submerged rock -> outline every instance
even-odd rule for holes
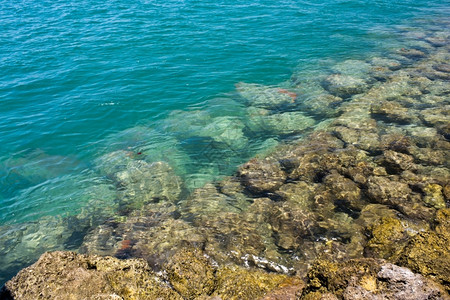
[[[312,127],[316,123],[314,119],[301,112],[288,112],[271,114],[267,111],[263,109],[249,108],[250,117],[248,129],[255,133],[262,132],[266,132],[277,135],[288,135],[301,133]]]
[[[223,143],[229,147],[236,149],[241,149],[247,145],[248,140],[245,136],[243,131],[244,125],[240,119],[235,117],[229,117],[226,116],[222,117],[217,117],[212,119],[210,123],[197,132],[197,136],[210,137],[218,143]]]
[[[394,256],[396,251],[401,251],[402,247],[400,246],[405,243],[406,243],[408,236],[406,232],[406,229],[400,220],[396,218],[392,217],[382,217],[379,224],[373,224],[369,229],[371,234],[371,238],[367,244],[365,250],[367,254],[373,254],[370,256],[374,256],[387,259],[390,257]]]
[[[251,84],[242,82],[236,83],[236,89],[240,95],[242,97],[248,101],[249,105],[262,108],[270,109],[274,109],[281,106],[290,105],[295,103],[297,96],[295,93],[281,88],[267,86],[256,84]]]
[[[114,220],[101,225],[90,231],[86,236],[80,249],[80,252],[84,253],[116,256],[120,258],[138,257],[146,259],[152,267],[159,269],[176,250],[188,245],[201,245],[205,243],[205,238],[198,229],[187,222],[178,218],[180,214],[175,205],[163,202],[161,203],[151,203],[125,217]]]
[[[148,163],[142,160],[132,160],[127,165],[125,170],[115,173],[112,177],[119,189],[118,193],[120,204],[120,209],[127,211],[139,208],[148,203],[163,201],[175,202],[178,198],[181,192],[182,184],[180,177],[176,176],[171,167],[166,163],[162,162]]]
[[[360,60],[349,59],[337,64],[332,67],[332,70],[339,74],[361,78],[367,77],[369,73],[371,68],[370,64]]]
[[[441,185],[437,184],[429,184],[424,187],[423,190],[425,194],[424,198],[424,202],[429,205],[437,209],[446,208],[446,205],[443,193],[442,194],[443,189]]]
[[[401,49],[397,51],[397,53],[409,59],[420,59],[426,57],[426,54],[420,50],[414,49],[401,48]]]
[[[334,117],[338,115],[337,107],[342,103],[343,99],[339,97],[332,95],[323,90],[321,94],[309,96],[301,102],[301,108],[311,114],[316,116],[329,118]]]
[[[371,112],[374,117],[391,122],[402,124],[418,123],[418,118],[414,114],[414,112],[410,109],[408,109],[397,102],[387,101],[382,101],[377,103],[376,103],[371,106]]]
[[[328,76],[324,81],[323,84],[326,89],[332,94],[339,97],[346,98],[356,94],[360,94],[367,90],[368,86],[366,82],[362,79],[347,75],[336,74]]]
[[[399,61],[392,59],[381,57],[373,57],[371,60],[371,64],[375,67],[385,67],[390,69],[391,70],[397,70],[401,68],[401,65]]]
[[[281,186],[287,177],[285,172],[283,171],[279,162],[267,159],[257,160],[259,159],[253,159],[239,168],[238,174],[242,179],[244,186],[254,193],[259,194],[267,192],[272,192]]]

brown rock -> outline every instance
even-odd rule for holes
[[[147,263],[142,259],[121,260],[110,257],[103,257],[92,255],[82,255],[71,252],[64,252],[58,251],[44,253],[37,262],[31,266],[22,270],[12,279],[6,283],[0,294],[0,298],[7,299],[8,295],[13,299],[21,300],[44,299],[59,299],[63,300],[92,299],[181,299],[183,298],[161,281],[150,269]]]
[[[289,281],[288,276],[284,275],[269,273],[259,270],[255,270],[238,267],[223,267],[218,270],[216,274],[217,280],[217,287],[212,296],[219,296],[223,299],[237,300],[242,299],[257,299],[263,296],[272,290],[277,288]]]
[[[173,255],[165,267],[170,282],[174,289],[182,295],[186,299],[193,299],[201,295],[208,295],[212,293],[215,287],[215,280],[214,273],[215,271],[210,261],[204,254],[197,250],[193,249],[183,249]]]
[[[447,234],[442,234],[429,231],[420,233],[410,240],[410,241],[401,252],[396,260],[397,264],[407,267],[414,271],[426,276],[433,278],[440,282],[450,291],[450,236]],[[448,233],[448,227],[446,231]]]
[[[386,150],[383,152],[383,156],[381,160],[381,164],[385,167],[388,173],[393,174],[398,174],[405,170],[413,170],[416,168],[414,164],[414,158],[410,155],[390,150]]]
[[[425,299],[448,299],[448,295],[443,288],[437,283],[418,274],[414,274],[411,270],[394,265],[383,260],[367,259],[355,259],[337,263],[323,260],[317,261],[312,267],[308,273],[308,283],[303,295],[304,299],[323,299],[322,295],[334,294],[339,299],[351,300],[362,299],[371,299],[375,300],[388,299],[401,299],[406,300]]]
[[[279,285],[279,287],[273,290],[259,300],[291,300],[297,299],[300,297],[305,286],[305,283],[301,279],[293,277],[286,280]]]
[[[337,173],[333,173],[325,177],[324,182],[330,189],[335,196],[339,205],[347,207],[351,209],[361,210],[366,203],[363,201],[361,201],[361,192],[357,184],[351,180]]]
[[[426,57],[426,54],[423,52],[419,50],[415,49],[409,49],[403,48],[398,51],[398,53],[401,55],[407,57],[405,58],[414,59],[420,59]]]
[[[323,84],[324,88],[328,90],[330,93],[339,97],[345,98],[355,94],[359,94],[364,92],[368,87],[367,83],[363,80],[359,78],[347,75],[338,74],[334,74],[329,76],[324,80]]]
[[[375,176],[371,176],[368,181],[368,193],[371,198],[376,202],[382,204],[392,205],[396,205],[404,203],[408,201],[409,196],[412,192],[407,184],[396,181],[391,180],[386,177]]]
[[[286,173],[282,170],[280,165],[278,161],[276,161],[265,159],[261,160],[253,159],[240,167],[238,173],[242,180],[243,185],[247,188],[252,192],[257,194],[274,191],[282,185],[286,178]]]
[[[387,121],[402,124],[409,124],[413,122],[418,122],[418,118],[411,113],[411,109],[409,109],[401,105],[400,103],[392,101],[381,101],[376,103],[371,106],[371,111],[372,115],[376,118],[386,119]]]
[[[366,254],[370,254],[370,256],[375,257],[383,258],[387,259],[395,254],[396,251],[400,251],[402,244],[406,243],[408,236],[406,233],[406,229],[403,225],[399,219],[391,217],[384,217],[379,224],[375,224],[369,228],[372,237],[367,244],[365,250]]]

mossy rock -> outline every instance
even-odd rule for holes
[[[375,275],[379,269],[379,265],[384,261],[375,259],[368,259],[352,260],[345,263],[339,263],[326,260],[322,260],[318,259],[308,272],[307,276],[309,280],[304,295],[315,292],[324,293],[330,293],[341,296],[348,285],[349,281],[352,276],[365,274],[367,276],[375,276]]]
[[[121,260],[111,257],[104,257],[93,255],[83,255],[72,252],[57,251],[44,253],[36,263],[18,273],[14,278],[7,282],[0,292],[0,299],[62,299],[66,300],[91,299],[181,299],[182,297],[161,281],[150,269],[146,261],[139,259]]]
[[[212,296],[219,296],[223,299],[231,299],[229,300],[238,299],[257,299],[263,296],[269,292],[281,286],[291,279],[287,275],[272,273],[268,273],[261,270],[249,269],[241,267],[236,267],[227,266],[219,269],[216,274],[217,280],[217,287]]]
[[[406,230],[400,220],[396,218],[390,217],[385,217],[381,219],[380,224],[373,225],[370,229],[372,237],[369,241],[365,249],[366,253],[368,253],[375,257],[384,258],[388,258],[394,255],[396,251],[402,248],[398,246],[407,242],[407,237]]]
[[[438,211],[436,219],[439,223],[436,228],[436,232],[432,231],[422,232],[417,235],[412,239],[408,243],[396,258],[396,263],[402,266],[405,266],[416,272],[434,279],[442,283],[449,292],[450,290],[450,235],[449,231],[450,227],[450,214],[449,209],[443,209]]]
[[[165,267],[168,274],[169,281],[176,291],[180,293],[185,299],[194,299],[202,295],[208,295],[213,292],[215,285],[215,277],[214,275],[215,271],[209,259],[201,252],[195,249],[182,249],[173,256]]]
[[[450,235],[450,208],[443,208],[445,209],[440,209],[436,214],[436,220],[438,223],[436,227],[436,232],[446,235]]]
[[[443,193],[443,188],[441,185],[435,184],[428,184],[423,188],[423,192],[425,193],[424,199],[423,199],[426,204],[437,209],[445,208],[447,206],[446,205]]]
[[[387,262],[381,259],[354,259],[346,261],[336,262],[321,260],[316,261],[309,271],[308,274],[309,281],[301,299],[343,299],[347,300],[368,299],[447,299],[448,295],[443,287],[439,284],[419,274],[413,273],[410,269],[398,266]]]

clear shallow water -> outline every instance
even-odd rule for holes
[[[400,46],[397,37],[402,28],[421,18],[429,20],[445,17],[449,6],[445,1],[332,1],[320,4],[297,1],[283,1],[275,4],[269,1],[223,3],[219,2],[173,1],[158,3],[151,1],[137,1],[133,3],[84,1],[74,3],[22,1],[3,1],[0,5],[0,224],[7,226],[2,233],[6,234],[28,222],[45,222],[45,218],[82,214],[100,207],[114,207],[116,191],[102,168],[102,156],[117,150],[127,151],[130,156],[141,155],[147,162],[167,161],[185,183],[185,193],[223,175],[231,174],[237,165],[289,136],[289,132],[260,132],[249,126],[245,102],[235,89],[235,84],[242,82],[288,87],[291,76],[308,78],[326,70],[341,60],[369,57]],[[24,254],[33,257],[37,252],[53,249],[57,242],[51,241],[37,249],[25,248]],[[315,116],[316,123],[324,117]],[[66,245],[56,245],[61,248],[71,248]]]

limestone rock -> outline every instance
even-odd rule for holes
[[[377,176],[373,176],[369,178],[368,185],[368,193],[371,198],[375,201],[381,204],[394,205],[403,203],[408,201],[409,196],[412,192],[408,185],[397,181],[393,181],[386,177]]]
[[[267,159],[253,159],[243,165],[239,169],[238,174],[241,178],[244,186],[248,188],[251,192],[256,193],[261,193],[274,191],[282,185],[286,178],[286,174],[281,168],[279,162]]]
[[[396,251],[400,251],[402,243],[406,243],[408,235],[406,233],[406,229],[403,225],[401,221],[396,218],[390,217],[383,217],[379,224],[374,224],[369,228],[372,237],[367,244],[365,250],[366,254],[368,254],[373,257],[378,257],[387,259],[395,254]]]
[[[374,117],[391,122],[402,124],[417,123],[419,119],[413,113],[412,108],[409,109],[397,102],[391,101],[382,101],[376,103],[371,106],[371,112]]]
[[[375,283],[370,277],[361,283],[363,284],[349,285],[344,292],[343,298],[347,300],[368,299],[397,299],[401,300],[438,299],[448,299],[448,296],[439,285],[418,274],[414,274],[411,270],[388,263],[381,266],[381,270],[377,274]],[[378,292],[376,289],[376,285],[378,285]],[[381,283],[385,283],[384,287]]]
[[[252,106],[269,109],[273,109],[282,106],[289,105],[296,102],[297,95],[293,92],[280,88],[267,86],[256,84],[251,84],[242,82],[236,83],[236,89],[241,96],[248,101],[248,103]]]
[[[204,127],[199,130],[196,134],[199,136],[212,138],[219,145],[224,144],[229,147],[233,149],[241,149],[247,144],[248,140],[245,136],[243,131],[244,125],[240,119],[236,117],[222,116],[224,117],[218,117],[211,119],[211,122]]]
[[[338,205],[340,205],[352,209],[361,210],[365,204],[365,202],[361,200],[361,191],[357,184],[351,180],[341,175],[336,173],[332,173],[324,178],[324,182],[331,190],[337,199]]]
[[[199,251],[194,249],[186,249],[181,250],[171,257],[165,268],[168,274],[169,281],[176,291],[186,299],[194,299],[199,296],[211,294],[215,287],[215,278],[214,273],[215,271],[211,263],[205,255]]]
[[[142,160],[132,160],[127,166],[125,170],[118,172],[113,175],[114,180],[119,189],[120,206],[123,211],[127,211],[139,208],[146,204],[153,202],[164,201],[175,202],[181,193],[182,185],[181,179],[176,175],[171,167],[167,163],[163,162],[148,163]]]
[[[372,66],[368,63],[360,60],[349,59],[337,64],[332,67],[332,70],[340,74],[362,78],[367,76]]]
[[[429,205],[433,207],[438,209],[443,208],[447,207],[446,206],[445,200],[442,192],[443,190],[442,186],[437,184],[429,184],[424,187],[423,190],[425,194],[424,198],[424,202]]]
[[[446,287],[447,291],[450,291],[450,263],[450,237],[448,234],[448,226],[445,233],[437,233],[430,231],[420,233],[413,238],[409,242],[401,252],[396,260],[397,264],[407,267],[414,271],[426,276],[429,276],[440,282]]]
[[[368,87],[367,83],[362,79],[347,75],[334,74],[327,77],[324,81],[323,85],[330,93],[339,97],[345,98],[349,97],[353,95],[362,93],[369,88]]]
[[[390,150],[385,150],[382,157],[380,162],[386,169],[388,173],[393,174],[398,174],[406,170],[413,170],[416,168],[414,164],[414,158],[407,154],[394,151]]]
[[[420,50],[414,49],[401,48],[398,52],[401,55],[407,57],[405,58],[414,59],[420,59],[426,57],[426,54]]]
[[[217,280],[217,287],[212,296],[219,296],[223,299],[237,300],[242,299],[257,299],[263,296],[270,291],[283,285],[289,283],[290,280],[288,276],[284,275],[264,272],[265,271],[247,269],[239,267],[234,267],[224,267],[219,269],[216,274]]]
[[[448,295],[441,285],[419,274],[415,274],[411,270],[388,263],[384,260],[364,259],[355,259],[337,263],[319,260],[313,266],[308,273],[309,281],[303,295],[307,299],[327,299],[321,297],[330,293],[334,294],[337,298],[346,300],[367,299],[379,300],[384,299],[402,299],[406,300],[421,299],[448,299]]]
[[[58,252],[46,252],[36,263],[20,272],[11,280],[6,283],[1,292],[0,298],[4,299],[10,297],[17,300],[26,299],[132,299],[182,299],[182,297],[161,281],[150,269],[147,263],[141,259],[121,260],[110,257],[103,257],[92,255],[82,255],[71,252]]]

